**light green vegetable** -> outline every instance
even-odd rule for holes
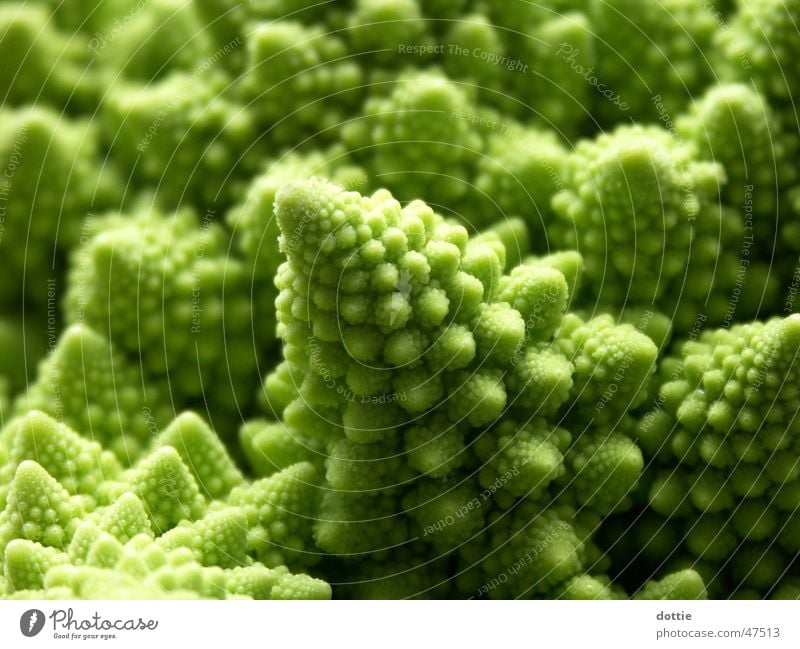
[[[531,598],[594,599],[797,598],[800,593],[797,436],[800,263],[800,119],[798,0],[95,0],[11,0],[0,5],[0,259],[0,594],[4,598]]]

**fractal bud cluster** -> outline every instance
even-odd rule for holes
[[[251,598],[700,599],[800,598],[800,174],[798,0],[424,0],[260,0],[1,1],[0,253],[5,269],[0,301],[0,597],[19,599]]]

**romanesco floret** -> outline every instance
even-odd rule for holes
[[[342,137],[356,160],[371,170],[377,182],[388,188],[403,200],[425,198],[434,204],[450,210],[466,194],[473,171],[483,145],[480,132],[470,121],[475,112],[469,86],[456,84],[439,73],[423,72],[405,75],[389,87],[390,94],[371,97],[366,103],[362,116],[342,125]]]
[[[446,30],[443,40],[447,45],[440,64],[451,78],[470,82],[475,85],[481,99],[485,96],[490,105],[494,94],[501,92],[496,81],[497,67],[486,58],[469,56],[470,52],[491,52],[501,56],[505,50],[503,35],[487,16],[479,13],[462,16],[458,21],[443,21],[440,28]],[[496,104],[501,99],[495,99]],[[426,2],[424,8],[430,3]]]
[[[778,106],[783,107],[783,102],[791,103],[791,98],[796,97],[800,91],[800,83],[791,72],[793,63],[800,55],[800,43],[797,38],[797,27],[796,18],[800,9],[800,3],[796,0],[737,0],[735,13],[729,29],[716,31],[717,44],[723,49],[726,64],[721,66],[727,77],[748,82],[752,80],[767,97],[776,100]]]
[[[214,52],[207,33],[197,12],[197,6],[203,3],[187,3],[180,0],[149,0],[141,6],[134,5],[129,11],[122,13],[126,20],[123,28],[116,28],[112,37],[95,36],[90,48],[92,52],[94,65],[100,67],[111,84],[122,78],[151,82],[176,70],[190,71],[205,61],[222,57],[222,51]],[[231,48],[240,45],[240,41],[232,43]],[[105,27],[115,27],[112,23]]]
[[[232,490],[227,502],[243,509],[246,519],[248,548],[264,565],[273,566],[287,564],[301,566],[311,566],[322,558],[313,541],[312,526],[317,517],[321,492],[318,483],[318,471],[309,462],[299,462],[270,476]]]
[[[492,518],[525,500],[524,513],[555,506],[569,529],[577,506],[602,514],[626,508],[643,467],[642,453],[618,423],[645,398],[643,387],[655,368],[657,345],[630,325],[617,325],[607,316],[585,322],[576,316],[563,317],[569,295],[565,277],[550,265],[519,265],[506,276],[506,251],[499,237],[468,237],[463,227],[449,223],[418,200],[402,208],[385,189],[368,198],[318,179],[290,183],[277,194],[276,215],[287,260],[277,277],[279,329],[286,345],[285,381],[297,382],[296,398],[285,407],[284,422],[290,435],[311,436],[327,448],[325,492],[315,530],[318,546],[354,563],[353,569],[366,575],[411,544],[420,552],[453,553],[463,544],[472,545]],[[579,539],[563,544],[557,553],[520,574],[515,590],[499,590],[495,595],[544,595],[582,573],[585,564],[584,539],[594,532],[597,522],[581,521]],[[500,566],[539,543],[539,532],[520,537],[520,547],[500,555]],[[525,528],[529,515],[508,514],[504,519]],[[486,561],[480,569],[488,581],[498,561]],[[549,560],[571,566],[550,574]],[[479,480],[468,479],[480,460]],[[575,433],[552,423],[565,420]],[[314,417],[327,425],[308,425]]]
[[[567,151],[552,132],[538,130],[504,126],[500,132],[492,134],[487,144],[485,156],[480,159],[476,172],[475,189],[482,194],[480,216],[492,223],[511,216],[523,218],[528,228],[533,248],[537,252],[548,252],[554,245],[548,238],[548,231],[552,226],[555,219],[551,206],[552,197],[563,188],[563,179],[568,161]]]
[[[271,142],[301,144],[305,133],[329,140],[336,128],[360,100],[363,75],[357,63],[349,58],[345,45],[337,35],[328,33],[318,25],[307,26],[293,20],[279,20],[256,24],[248,35],[246,45],[247,51],[245,69],[237,90],[241,97],[252,109],[256,120]]]
[[[204,496],[210,499],[221,498],[235,487],[243,485],[244,478],[229,456],[220,439],[202,418],[195,413],[186,412],[181,414],[159,434],[155,444],[159,446],[167,446],[175,449],[196,480]]]
[[[521,2],[515,4],[520,16],[515,21],[514,11],[508,12],[503,5],[491,4],[503,29],[503,39],[507,46],[497,54],[493,51],[471,50],[469,55],[489,61],[494,69],[490,86],[493,91],[485,94],[488,103],[495,105],[505,113],[517,116],[526,122],[533,120],[538,124],[549,128],[563,136],[574,136],[589,119],[589,107],[593,105],[595,91],[589,80],[593,78],[596,44],[595,29],[587,14],[574,5],[565,7],[565,11],[553,11],[538,4]]]
[[[47,300],[48,288],[60,280],[61,269],[57,262],[61,251],[78,243],[82,223],[90,210],[107,206],[114,199],[115,189],[109,186],[110,176],[99,172],[98,138],[94,126],[84,121],[74,121],[48,108],[24,107],[17,109],[3,108],[0,112],[0,166],[3,170],[2,207],[3,226],[0,246],[9,278],[0,285],[0,303],[18,300],[23,294],[29,307],[44,304]]]
[[[609,125],[626,121],[630,117],[649,122],[671,122],[671,117],[682,110],[694,94],[700,92],[714,77],[714,71],[709,61],[715,35],[718,31],[718,20],[710,4],[691,0],[665,0],[643,3],[632,0],[592,0],[590,14],[592,27],[595,34],[596,78],[602,86],[598,85],[594,108],[602,121]]]
[[[689,257],[693,222],[706,219],[707,207],[723,178],[720,168],[693,160],[692,150],[667,132],[655,127],[626,126],[593,140],[580,143],[569,165],[564,181],[565,189],[554,197],[554,209],[563,221],[560,225],[562,245],[575,242],[586,263],[585,276],[600,301],[620,305],[630,302],[649,305],[666,293],[670,295],[670,283],[681,280]]]
[[[485,580],[475,595],[485,595],[492,599],[529,598],[548,595],[550,591],[584,573],[588,550],[583,535],[570,521],[574,514],[567,509],[549,510],[544,511],[523,500],[517,507],[495,515],[489,526],[490,544],[481,563],[481,568]]]
[[[706,589],[703,579],[695,570],[686,569],[674,573],[660,580],[650,582],[636,594],[636,599],[651,600],[678,599],[682,600],[705,599],[706,595]]]
[[[190,205],[212,215],[230,203],[233,181],[251,171],[252,143],[255,131],[252,117],[249,111],[231,99],[224,91],[226,80],[212,67],[200,65],[190,72],[176,72],[146,85],[129,81],[114,85],[105,96],[102,118],[106,143],[127,179],[147,187],[156,194],[162,204],[171,207]]]
[[[75,323],[60,336],[57,346],[40,362],[36,380],[16,401],[14,408],[16,414],[21,415],[32,410],[39,410],[98,441],[127,465],[135,461],[146,447],[154,431],[167,422],[171,414],[169,403],[162,393],[165,389],[161,383],[150,384],[144,381],[136,365],[131,364],[112,347],[108,340],[85,325]]]
[[[250,273],[254,279],[268,281],[272,285],[278,267],[283,259],[278,247],[279,228],[273,213],[273,207],[277,191],[288,181],[316,176],[330,178],[345,186],[356,186],[368,183],[366,172],[350,163],[344,151],[338,148],[327,151],[316,151],[309,153],[290,152],[264,165],[264,172],[251,182],[242,200],[227,212],[226,220],[233,233],[242,256],[253,264]],[[274,311],[274,304],[269,307]]]
[[[195,407],[214,412],[222,422],[248,403],[255,387],[255,362],[259,341],[271,335],[271,331],[253,331],[249,279],[242,264],[227,255],[225,233],[207,214],[199,225],[192,212],[182,211],[170,218],[156,212],[135,214],[131,217],[113,216],[95,224],[95,233],[73,257],[70,289],[67,296],[67,316],[70,321],[83,322],[107,335],[117,348],[139,363],[145,376],[168,387],[170,398],[179,407]]]
[[[368,183],[368,177],[364,171],[350,163],[344,151],[338,147],[329,151],[308,153],[290,152],[266,164],[263,173],[255,178],[247,188],[242,200],[227,211],[225,218],[233,233],[233,239],[246,266],[245,272],[252,294],[260,297],[253,305],[253,319],[264,338],[275,340],[275,317],[274,300],[278,293],[273,282],[282,258],[278,245],[279,229],[273,213],[273,206],[278,189],[288,181],[317,175],[327,177],[346,186],[359,187]]]
[[[759,231],[764,231],[763,239],[774,227],[776,218],[775,211],[779,188],[793,183],[796,173],[785,161],[787,154],[787,136],[781,130],[764,98],[745,84],[721,84],[711,88],[693,104],[688,114],[681,117],[676,127],[681,136],[695,144],[702,159],[716,161],[724,167],[727,178],[722,197],[731,206],[746,206],[748,193],[759,223]],[[769,252],[772,239],[759,246]]]
[[[0,285],[0,598],[407,598],[426,597],[602,599],[798,598],[800,481],[797,427],[800,269],[800,179],[794,162],[800,152],[798,0],[35,0],[1,5],[0,251],[7,273]]]
[[[798,418],[797,359],[800,348],[800,315],[709,331],[682,346],[673,371],[666,376],[653,409],[640,420],[636,433],[650,453],[660,462],[649,490],[650,507],[677,524],[688,526],[683,545],[706,569],[708,585],[714,594],[731,593],[748,587],[763,596],[779,583],[797,549],[796,512],[800,473],[795,460],[798,447]],[[732,566],[730,571],[717,570],[726,561]]]
[[[0,565],[9,597],[141,598],[176,597],[246,597],[267,599],[330,598],[329,585],[303,574],[291,574],[285,566],[312,537],[309,527],[316,505],[313,467],[299,464],[263,481],[246,484],[216,437],[194,413],[183,413],[153,441],[153,448],[126,472],[111,452],[43,414],[34,411],[10,423],[1,433],[8,455],[0,472],[9,481],[0,498]],[[258,562],[258,556],[270,561],[271,568]]]
[[[299,462],[310,462],[321,467],[324,457],[324,448],[318,448],[304,436],[298,436],[295,431],[289,429],[283,421],[251,420],[242,425],[239,432],[239,441],[250,468],[258,477],[265,477]]]
[[[122,466],[114,454],[104,448],[96,441],[78,434],[64,424],[37,410],[32,410],[23,416],[13,420],[1,432],[9,452],[0,473],[3,485],[0,489],[0,505],[6,502],[5,494],[16,470],[26,459],[35,458],[38,464],[61,484],[69,494],[93,498],[100,504],[109,504],[110,496],[105,489],[107,481],[117,480],[122,472]]]
[[[738,209],[718,204],[717,197],[726,177],[723,168],[714,162],[699,158],[693,145],[656,126],[623,126],[592,141],[581,141],[568,164],[563,189],[553,199],[553,207],[560,219],[550,231],[559,247],[575,247],[586,263],[585,295],[615,312],[629,306],[648,308],[654,307],[672,318],[678,327],[689,330],[699,313],[712,324],[730,323],[734,317],[753,316],[774,298],[775,280],[766,266],[758,264],[749,222]],[[713,267],[707,263],[709,257],[717,261]]]
[[[351,53],[373,58],[380,63],[403,66],[403,51],[405,47],[411,48],[427,41],[428,22],[423,18],[421,5],[427,4],[416,0],[355,0],[355,5],[349,17],[347,34]]]
[[[0,33],[4,34],[0,42],[0,56],[4,62],[0,76],[4,108],[33,103],[67,109],[71,112],[93,108],[101,94],[101,86],[96,75],[89,66],[88,53],[81,42],[57,28],[49,18],[48,11],[33,2],[5,2],[0,8]]]

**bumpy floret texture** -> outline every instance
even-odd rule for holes
[[[707,571],[709,587],[717,594],[747,589],[766,595],[779,584],[790,558],[796,553],[796,512],[798,488],[798,408],[797,367],[800,348],[800,315],[710,331],[683,346],[672,373],[663,380],[654,408],[639,421],[638,434],[661,464],[649,488],[650,507],[676,524],[688,524],[684,547]],[[723,562],[731,562],[731,571],[717,570]]]
[[[127,471],[103,446],[36,410],[10,423],[2,432],[2,442],[9,455],[1,471],[8,485],[0,495],[0,561],[7,596],[18,598],[66,597],[73,598],[198,598],[325,599],[331,596],[329,584],[286,568],[311,533],[298,535],[314,507],[316,472],[310,464],[297,464],[265,480],[248,483],[238,471],[217,437],[195,413],[184,413],[156,437],[137,463]]]
[[[138,4],[138,0],[134,0],[129,7],[122,7],[119,15],[109,17],[112,7],[101,8],[90,20],[98,20],[100,29],[93,34],[89,44],[93,57],[93,64],[101,69],[105,79],[115,80],[120,77],[148,82],[167,75],[174,70],[191,69],[216,55],[209,41],[209,35],[198,15],[198,6],[203,3],[187,3],[180,0],[148,0],[147,11],[142,11]],[[241,43],[232,42],[230,47],[235,47]]]
[[[555,244],[548,240],[548,232],[555,219],[551,206],[552,198],[563,186],[563,179],[568,161],[567,151],[551,131],[527,129],[521,127],[504,125],[500,131],[491,135],[487,146],[488,154],[479,161],[475,181],[476,190],[483,194],[479,215],[491,222],[514,216],[523,218],[528,227],[535,251],[546,252]]]
[[[106,338],[83,324],[75,324],[67,329],[59,339],[56,347],[41,361],[37,374],[37,380],[16,400],[14,411],[21,415],[31,410],[39,410],[65,423],[76,430],[87,431],[91,438],[97,439],[124,463],[129,464],[137,459],[156,429],[167,422],[170,415],[169,401],[164,398],[164,386],[157,384],[148,386],[135,365],[131,365],[119,355]]]
[[[74,255],[67,298],[67,319],[76,322],[85,322],[108,337],[111,342],[138,362],[145,376],[167,386],[171,400],[179,407],[207,407],[221,417],[247,406],[254,388],[255,347],[259,337],[270,336],[270,330],[254,330],[251,314],[250,287],[244,265],[226,255],[225,235],[214,221],[206,215],[199,229],[192,213],[182,212],[170,217],[154,213],[143,213],[129,218],[112,216],[96,224],[94,236]]]
[[[699,3],[692,0],[667,0],[644,4],[631,0],[599,0],[591,3],[591,23],[597,34],[596,44],[597,78],[602,87],[597,86],[596,111],[609,124],[627,121],[628,114],[641,121],[669,121],[671,116],[681,111],[691,97],[702,90],[714,77],[714,71],[709,61],[713,48],[713,39],[718,30],[718,19],[710,3]]]
[[[796,18],[800,5],[796,0],[756,0],[748,1],[738,0],[736,13],[729,30],[720,30],[717,34],[717,41],[723,47],[729,68],[722,68],[734,78],[753,79],[767,96],[781,102],[790,101],[800,90],[796,76],[791,74],[791,65],[800,53],[800,44],[797,38]]]
[[[590,118],[590,107],[597,99],[587,77],[591,77],[596,55],[596,29],[590,16],[572,3],[563,3],[555,10],[531,3],[516,3],[516,7],[509,12],[501,5],[492,4],[489,12],[503,32],[501,48],[485,50],[479,45],[463,51],[461,55],[477,59],[491,79],[488,83],[491,92],[485,93],[487,102],[508,114],[535,120],[539,124],[572,138]]]
[[[710,160],[715,156],[698,156],[694,144],[656,126],[624,126],[579,144],[569,162],[562,191],[555,195],[552,205],[560,220],[553,230],[558,247],[574,247],[582,253],[586,266],[586,286],[592,299],[617,313],[625,307],[654,307],[672,317],[678,327],[689,329],[695,316],[702,314],[712,324],[730,324],[734,318],[753,317],[774,300],[775,282],[767,265],[758,263],[757,253],[760,249],[767,258],[772,243],[767,236],[754,237],[753,205],[731,208],[717,202],[718,193],[727,180],[724,167]],[[697,139],[709,137],[708,130],[702,130]],[[716,259],[712,267],[706,262],[709,258]],[[732,184],[732,194],[740,190]]]
[[[48,291],[56,292],[57,270],[54,261],[62,251],[77,244],[86,215],[94,207],[102,207],[112,201],[115,191],[109,176],[98,171],[100,160],[96,128],[88,122],[73,120],[50,109],[26,106],[17,109],[3,108],[0,112],[0,168],[4,169],[0,197],[2,201],[2,236],[0,242],[7,278],[0,287],[0,303],[18,305],[23,295],[32,306],[46,304]]]
[[[253,120],[248,110],[221,92],[225,82],[212,69],[201,68],[193,72],[177,71],[147,85],[125,82],[114,84],[104,98],[102,118],[105,140],[127,179],[150,188],[164,206],[191,205],[204,212],[212,214],[230,204],[233,181],[252,172],[253,142],[255,135]]]
[[[456,84],[439,73],[420,73],[405,73],[389,86],[389,96],[376,96],[366,102],[363,116],[342,126],[342,138],[359,160],[379,177],[381,185],[387,187],[403,200],[424,199],[450,210],[466,192],[482,143],[481,132],[470,123],[474,110],[469,86]]]
[[[249,184],[240,201],[226,212],[226,220],[233,233],[233,240],[245,263],[245,276],[252,294],[260,296],[253,306],[253,323],[266,339],[276,341],[274,300],[277,295],[274,282],[275,275],[283,259],[278,247],[279,228],[273,213],[273,207],[277,191],[288,181],[317,175],[331,178],[344,185],[359,188],[369,184],[369,178],[365,171],[352,163],[340,146],[330,150],[306,153],[290,152],[266,164],[263,173],[255,177]]]
[[[349,597],[604,598],[798,597],[795,317],[800,280],[800,183],[794,163],[800,151],[798,0],[252,0],[9,0],[0,6],[0,254],[5,262],[0,302],[0,597]]]
[[[521,264],[505,275],[507,252],[498,234],[469,237],[462,226],[448,222],[419,200],[402,207],[385,189],[367,197],[319,179],[289,183],[277,195],[275,212],[287,261],[278,272],[278,315],[288,364],[282,372],[297,384],[296,398],[285,406],[286,431],[280,431],[280,458],[293,437],[313,437],[326,448],[325,477],[331,492],[323,497],[315,533],[319,547],[354,563],[354,570],[371,573],[389,557],[408,550],[470,556],[480,544],[474,538],[496,532],[497,545],[508,534],[507,523],[527,528],[528,516],[540,508],[543,526],[518,537],[517,546],[475,566],[471,581],[491,581],[493,572],[549,539],[554,525],[581,529],[518,575],[518,585],[492,593],[498,596],[543,595],[587,571],[583,540],[593,533],[597,520],[574,522],[576,506],[603,514],[627,508],[643,467],[642,454],[632,439],[613,425],[643,400],[643,387],[655,369],[657,346],[631,325],[616,325],[609,316],[586,321],[564,314],[569,294],[566,277],[550,265]],[[298,409],[325,422],[314,429],[294,423]],[[453,592],[463,596],[476,586],[464,580]],[[420,582],[418,594],[436,586]],[[554,424],[561,419],[579,434]],[[477,481],[473,478],[476,459],[481,465]]]
[[[688,113],[679,119],[676,126],[681,136],[695,145],[701,158],[717,162],[724,167],[727,178],[721,197],[723,203],[742,213],[744,220],[747,256],[769,262],[764,268],[771,274],[762,293],[767,303],[775,294],[774,285],[783,265],[787,248],[793,248],[793,234],[785,232],[793,222],[785,217],[794,211],[787,193],[797,182],[797,169],[788,161],[798,154],[798,133],[787,127],[780,115],[751,87],[737,82],[714,86],[695,102]]]
[[[692,221],[708,218],[706,208],[721,178],[721,170],[715,166],[694,162],[690,149],[658,127],[627,126],[579,145],[568,171],[564,190],[555,197],[554,206],[562,221],[564,243],[574,241],[585,260],[587,280],[592,281],[600,298],[619,305],[628,301],[651,304],[669,291],[671,281],[682,278],[687,263]]]
[[[426,42],[427,25],[422,16],[422,4],[416,0],[357,0],[347,22],[349,44],[352,52],[369,55],[390,64],[396,62],[393,49],[386,47],[387,43],[408,43],[409,46],[418,45]]]
[[[769,232],[769,225],[774,227],[778,189],[794,182],[796,172],[786,163],[788,139],[776,121],[771,109],[762,96],[744,84],[722,84],[713,87],[695,102],[687,115],[683,117],[678,125],[679,132],[686,139],[694,143],[703,159],[716,161],[724,167],[727,177],[723,198],[729,205],[742,206],[746,204],[748,195],[758,221],[767,221],[765,237]]]

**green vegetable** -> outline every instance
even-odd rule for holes
[[[312,563],[302,552],[302,529],[313,507],[315,471],[310,464],[297,464],[265,480],[248,483],[243,479],[213,432],[194,414],[184,413],[152,442],[152,448],[129,470],[124,470],[111,452],[34,409],[5,429],[2,440],[9,456],[3,471],[7,486],[0,499],[0,562],[4,594],[15,598],[118,597],[138,599],[160,597],[194,598],[329,599],[331,587],[302,573],[291,574],[285,562]]]
[[[564,534],[543,564],[538,561],[491,596],[546,595],[583,572],[599,552],[589,540],[601,518],[589,516],[576,527],[571,521],[576,507],[602,514],[624,509],[643,468],[642,454],[630,437],[614,430],[643,399],[642,387],[655,368],[657,346],[630,325],[617,325],[607,316],[585,322],[576,316],[564,316],[568,295],[567,279],[557,269],[522,264],[505,275],[506,255],[502,243],[468,235],[462,227],[447,222],[419,200],[403,207],[384,189],[367,198],[318,179],[286,185],[276,197],[276,214],[287,263],[279,269],[277,306],[288,368],[299,395],[286,406],[288,433],[282,441],[326,450],[326,481],[333,491],[324,496],[315,538],[323,550],[355,559],[355,574],[391,560],[393,545],[417,546],[416,555],[433,558],[446,551],[469,563],[471,556],[486,556],[480,565],[464,564],[487,582],[553,536]],[[476,538],[485,524],[491,524],[490,546]],[[293,426],[294,411],[304,411],[303,425]],[[585,426],[594,420],[599,427],[590,435]],[[557,424],[567,420],[577,436]],[[472,477],[477,460],[481,468],[477,482]],[[500,549],[513,536],[516,545]],[[456,595],[475,594],[456,588]]]
[[[125,464],[130,464],[137,459],[154,433],[169,420],[170,412],[166,391],[161,383],[147,386],[137,367],[119,355],[107,339],[84,325],[76,324],[67,329],[58,340],[58,344],[40,363],[36,381],[30,385],[25,393],[19,396],[14,406],[15,414],[22,415],[32,410],[44,412],[77,430],[84,431],[107,447]]]
[[[709,59],[713,52],[713,40],[723,21],[717,18],[711,4],[689,0],[667,0],[642,4],[634,0],[591,1],[590,15],[595,32],[597,78],[604,86],[597,86],[596,110],[604,120],[611,124],[626,121],[629,114],[636,120],[670,122],[689,100],[715,78]]]
[[[473,114],[468,87],[459,85],[436,73],[402,75],[389,89],[391,93],[385,97],[380,95],[366,102],[363,118],[347,122],[342,128],[342,137],[356,158],[375,175],[380,184],[389,188],[405,200],[423,198],[418,192],[422,186],[427,187],[430,200],[452,207],[468,190],[467,180],[472,174],[482,143],[480,135],[468,120]],[[458,119],[461,112],[465,113],[466,119]]]
[[[707,332],[681,349],[674,371],[664,378],[654,408],[643,416],[636,430],[646,449],[659,460],[648,494],[651,508],[675,525],[686,525],[685,549],[702,561],[709,586],[717,596],[747,587],[765,595],[786,577],[783,572],[788,560],[798,550],[796,510],[800,471],[797,461],[798,445],[798,353],[800,349],[800,315]],[[723,563],[730,564],[730,571],[718,570]]]
[[[0,5],[3,101],[0,110],[0,368],[0,598],[450,598],[669,599],[798,597],[798,397],[800,208],[798,78],[800,0],[251,0],[31,0]]]

